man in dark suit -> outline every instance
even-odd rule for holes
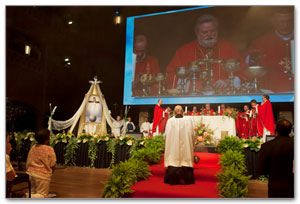
[[[294,198],[294,175],[293,171],[294,151],[294,140],[289,137],[292,128],[292,124],[287,120],[279,120],[276,124],[275,132],[276,136],[274,140],[267,142],[263,144],[260,151],[258,167],[257,171],[258,175],[269,175],[268,192],[268,198]]]

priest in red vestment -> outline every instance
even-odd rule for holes
[[[250,135],[250,116],[249,118],[250,112],[249,107],[248,105],[244,105],[244,112],[240,113],[238,113],[237,121],[236,121],[238,136],[242,138],[248,139]]]
[[[203,59],[209,56],[209,59],[220,59],[239,58],[239,55],[237,47],[234,44],[227,42],[218,39],[218,21],[213,15],[206,14],[199,17],[196,23],[195,28],[195,33],[197,39],[184,45],[177,50],[173,58],[167,67],[166,71],[169,75],[168,88],[179,88],[180,84],[177,76],[175,71],[176,67],[186,67],[188,64],[197,60]],[[214,62],[211,66],[212,72],[212,83],[215,87],[219,88],[223,88],[229,83],[227,79],[229,75],[222,67],[221,63]],[[191,80],[186,83],[185,91],[188,92],[192,87]],[[196,86],[198,90],[202,88],[201,81],[197,79]],[[206,64],[202,64],[203,68],[203,70]]]
[[[201,113],[197,111],[197,106],[193,106],[193,110],[188,114],[191,116],[199,116],[200,114]]]
[[[135,37],[134,48],[134,52],[136,55],[136,62],[134,80],[134,84],[138,84],[139,81],[140,83],[140,77],[144,74],[152,75],[160,72],[159,64],[157,58],[153,56],[147,55],[146,51],[147,43],[147,39],[145,35],[138,35]],[[158,87],[156,83],[154,83],[151,88],[152,94],[150,95],[157,95],[158,89]],[[134,95],[141,95],[141,88],[134,88]]]
[[[159,99],[158,101],[158,105],[157,103],[154,110],[153,124],[152,131],[152,135],[156,135],[160,133],[164,133],[162,131],[165,127],[167,118],[168,118],[167,110],[161,108],[161,104],[163,103],[162,99]]]
[[[268,71],[263,77],[260,81],[260,88],[272,91],[273,92],[289,92],[294,91],[294,70],[292,69],[291,48],[291,43],[294,39],[294,27],[293,29],[294,20],[293,22],[294,10],[286,9],[279,8],[275,13],[272,20],[274,29],[270,32],[269,32],[253,41],[248,50],[244,61],[246,64],[246,66],[250,66],[259,65],[266,67]]]
[[[259,131],[258,128],[258,122],[261,122],[258,120],[258,116],[257,105],[258,104],[256,100],[255,101],[254,99],[250,101],[251,106],[250,115],[249,113],[250,123],[250,135],[251,137],[256,136],[261,137],[263,136],[263,132]]]
[[[201,115],[210,116],[211,116],[216,114],[214,110],[211,108],[210,109],[210,104],[206,104],[205,107],[206,108],[201,111]]]
[[[227,110],[225,104],[221,104],[220,109],[220,113],[218,109],[219,114],[218,112],[218,114],[221,115],[223,115],[223,113]]]
[[[266,140],[266,135],[274,135],[275,129],[275,124],[273,112],[271,103],[268,95],[264,95],[262,99],[263,99],[263,101],[260,106],[259,104],[257,107],[258,109],[258,120],[260,121],[258,124],[258,130],[263,133],[263,137],[264,143]]]

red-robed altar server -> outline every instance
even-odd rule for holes
[[[161,108],[161,104],[163,103],[162,99],[160,99],[158,100],[158,104],[156,104],[154,111],[153,124],[152,131],[152,135],[155,135],[161,133],[164,128],[166,124],[166,121],[168,117],[167,110]]]
[[[248,105],[244,105],[244,112],[238,114],[237,121],[236,121],[238,136],[242,138],[248,139],[250,135],[250,125],[249,127],[250,121],[250,116],[249,118],[250,112],[249,107]]]
[[[253,100],[250,101],[251,106],[250,115],[249,113],[250,121],[250,135],[251,137],[254,136],[262,137],[263,133],[264,132],[259,132],[258,129],[258,122],[261,122],[258,119],[257,102],[257,101],[253,99]]]
[[[271,103],[268,95],[263,95],[262,100],[263,98],[263,102],[259,105],[257,106],[258,110],[258,120],[261,122],[258,122],[258,130],[263,133],[263,140],[265,143],[266,139],[266,135],[274,135],[275,129],[275,124],[273,112]]]
[[[135,37],[134,48],[134,52],[136,56],[135,77],[134,78],[135,82],[138,82],[143,74],[156,74],[160,72],[159,64],[157,58],[146,54],[147,40],[146,36],[144,35],[138,35]],[[157,95],[157,93],[158,89],[157,84],[153,84],[151,88],[152,88],[152,95]],[[140,95],[142,91],[138,90],[134,90],[136,95]]]
[[[193,106],[193,111],[192,111],[188,114],[191,116],[199,116],[200,114],[201,113],[197,111],[197,106]]]
[[[210,116],[215,115],[215,111],[211,108],[210,109],[210,104],[206,104],[205,107],[206,108],[201,111],[201,115]]]
[[[291,41],[294,40],[294,29],[293,27],[294,23],[293,19],[294,13],[294,9],[283,8],[279,8],[274,14],[272,19],[274,30],[265,34],[254,41],[250,46],[247,52],[248,54],[245,61],[248,66],[255,65],[260,65],[266,67],[268,71],[260,82],[260,88],[270,90],[274,92],[287,92],[294,91],[294,74],[292,69],[291,48]]]
[[[218,38],[218,20],[214,16],[207,14],[198,17],[195,27],[195,32],[197,39],[180,47],[176,52],[175,55],[167,67],[166,71],[169,75],[168,88],[178,88],[179,84],[178,78],[175,71],[176,67],[186,67],[190,63],[200,59],[203,59],[209,56],[209,59],[221,59],[238,58],[239,56],[238,49],[234,44],[220,40]],[[225,71],[220,63],[215,62],[211,66],[213,73],[212,80],[212,84],[219,88],[225,87],[227,84],[228,73]],[[192,84],[187,82],[185,89],[186,92],[192,88]],[[196,83],[197,90],[202,88],[201,82],[198,79]],[[204,68],[205,64],[202,64],[203,68]]]

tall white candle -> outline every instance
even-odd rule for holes
[[[220,106],[218,106],[218,114],[220,114]]]
[[[250,117],[252,117],[252,111],[250,111]]]
[[[185,106],[185,113],[187,113],[187,106]]]
[[[163,111],[163,119],[165,116],[165,111]]]

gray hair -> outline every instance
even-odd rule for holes
[[[175,114],[180,114],[181,113],[182,114],[183,113],[183,109],[182,106],[178,105],[176,106],[175,106],[174,110]]]
[[[218,26],[218,19],[214,16],[210,14],[205,14],[197,18],[195,26],[196,29],[197,27],[198,26],[203,23],[210,22],[212,22],[217,28]]]

